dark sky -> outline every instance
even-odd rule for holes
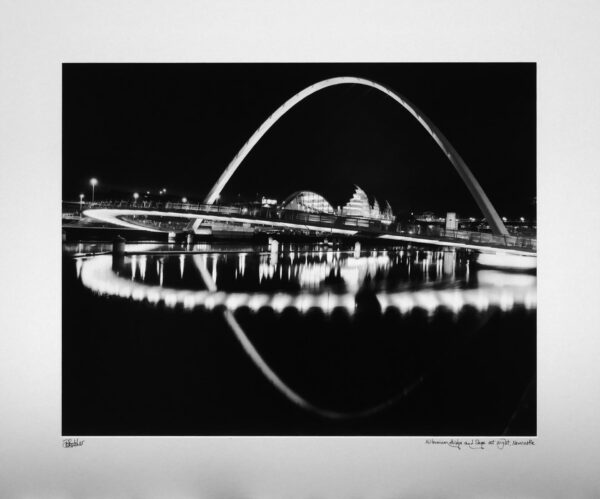
[[[128,197],[133,192],[167,188],[168,193],[201,202],[222,171],[254,131],[285,100],[312,83],[334,76],[357,76],[374,80],[407,97],[438,126],[465,160],[502,216],[533,215],[536,190],[536,66],[531,63],[318,64],[67,64],[63,66],[63,199],[75,199],[81,191],[90,197],[89,178],[98,177],[97,196]],[[377,90],[358,85],[343,85],[322,90],[298,104],[267,133],[242,164],[223,192],[223,202],[260,195],[282,199],[298,189],[316,190],[336,205],[345,203],[356,184],[382,201],[388,198],[395,211],[410,210],[456,211],[465,216],[481,214],[460,178],[435,142],[405,109]]]

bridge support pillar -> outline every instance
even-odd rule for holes
[[[359,241],[357,241],[355,242],[354,251],[354,258],[358,258],[360,257],[361,249],[361,245]]]
[[[112,270],[118,273],[123,269],[124,265],[126,244],[126,239],[118,235],[113,241],[112,248]]]
[[[126,246],[126,239],[121,236],[117,236],[113,241],[112,249],[113,255],[124,255]]]

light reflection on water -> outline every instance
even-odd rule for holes
[[[116,296],[155,304],[162,303],[169,307],[182,306],[187,309],[224,307],[233,311],[244,305],[254,311],[268,306],[278,313],[291,306],[304,313],[315,306],[328,314],[339,306],[354,314],[358,295],[370,294],[376,298],[382,311],[393,307],[403,314],[419,307],[432,314],[440,305],[457,314],[466,304],[483,312],[493,305],[507,311],[519,304],[530,310],[536,308],[536,275],[477,268],[473,263],[477,254],[468,250],[434,249],[408,246],[361,251],[358,258],[356,252],[312,246],[286,245],[270,252],[266,246],[255,246],[202,244],[184,248],[207,252],[200,254],[132,254],[114,258],[109,254],[75,259],[76,272],[84,286],[99,294]],[[174,251],[183,249],[181,245],[127,245],[127,252],[160,251]],[[111,248],[96,244],[93,249],[81,244],[69,249],[76,254],[105,251]],[[204,276],[209,276],[217,290],[207,289]]]
[[[120,298],[106,303],[83,292],[77,296],[96,309],[130,313],[145,324],[153,332],[153,319],[173,316],[150,308],[157,305],[199,312],[193,314],[177,313],[178,324],[198,323],[208,332],[211,318],[222,317],[251,361],[280,393],[297,406],[314,414],[331,419],[347,419],[371,416],[403,400],[416,388],[425,389],[423,381],[432,377],[464,347],[474,331],[483,331],[490,317],[502,320],[520,321],[519,308],[536,310],[536,275],[531,273],[512,273],[478,265],[476,251],[412,246],[358,250],[284,244],[276,247],[226,244],[178,245],[127,245],[127,255],[112,256],[109,245],[93,245],[72,245],[64,250],[76,255],[72,269],[84,287],[99,295]],[[266,331],[278,331],[282,324],[289,335],[262,334]],[[469,314],[459,315],[467,306],[481,313]],[[302,355],[303,351],[310,359],[310,369],[306,370]],[[305,338],[314,331],[319,336],[306,343]],[[131,302],[142,302],[143,307],[130,307]],[[494,314],[494,309],[512,313]],[[325,315],[312,313],[315,309],[323,311]],[[222,335],[214,334],[209,343]],[[393,312],[383,317],[381,312]]]

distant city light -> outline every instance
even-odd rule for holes
[[[139,194],[136,192],[134,194],[133,192],[133,197],[136,201],[139,197]]]
[[[98,183],[98,180],[95,178],[91,178],[90,181],[90,183],[92,187],[92,203],[94,202],[95,192],[95,187]]]
[[[524,217],[520,217],[520,221],[523,222],[525,222],[525,218]]]
[[[506,217],[502,217],[503,222],[507,222],[507,218]]]
[[[182,199],[182,203],[187,203],[188,201],[186,197],[183,197]]]
[[[273,199],[270,199],[263,196],[261,202],[264,207],[272,206],[277,204],[277,200]]]

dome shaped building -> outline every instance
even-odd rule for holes
[[[300,211],[323,214],[336,214],[334,209],[330,203],[325,198],[319,194],[311,191],[297,191],[284,200],[282,204],[283,209],[289,210]]]

